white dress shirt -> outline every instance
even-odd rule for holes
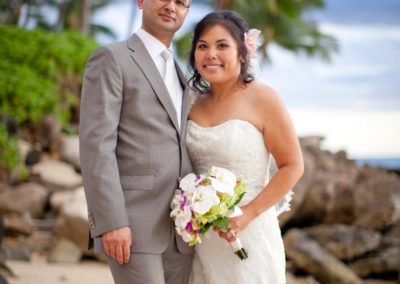
[[[160,73],[161,77],[164,78],[165,71],[166,67],[165,61],[161,54],[166,48],[164,44],[143,29],[139,29],[135,34],[140,38],[150,55],[157,68]],[[181,118],[182,100],[183,92],[176,70],[174,75],[175,79],[175,90],[174,94],[169,93],[177,114],[177,117],[179,128],[181,124]]]

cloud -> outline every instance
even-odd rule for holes
[[[329,34],[331,34],[338,38],[342,41],[346,41],[348,43],[357,43],[364,42],[385,40],[396,41],[400,41],[400,26],[396,25],[393,26],[389,25],[377,25],[379,24],[371,25],[344,25],[328,23],[319,24],[322,32]]]
[[[323,144],[323,148],[334,152],[341,150],[345,150],[351,158],[370,157],[400,157],[400,135],[400,111],[348,111],[304,109],[288,109],[293,121],[298,135],[303,136],[315,135],[325,137]]]

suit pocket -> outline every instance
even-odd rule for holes
[[[153,189],[155,177],[153,173],[149,175],[142,175],[122,176],[120,177],[121,185],[123,190],[139,190],[144,191],[151,190]]]

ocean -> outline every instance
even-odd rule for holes
[[[385,168],[391,170],[400,170],[400,158],[358,158],[354,159],[356,163],[361,165],[368,164],[374,166]]]

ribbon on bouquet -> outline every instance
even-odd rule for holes
[[[248,258],[248,254],[246,250],[244,248],[239,238],[236,238],[236,240],[230,243],[235,254],[242,260],[246,259]],[[237,206],[235,206],[233,210],[228,210],[226,214],[226,217],[231,218],[239,216],[243,214],[242,210]]]

